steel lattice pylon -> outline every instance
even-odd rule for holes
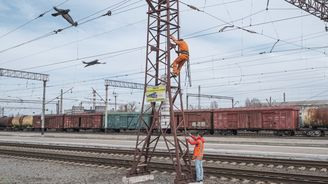
[[[134,163],[127,176],[144,175],[149,173],[148,167],[160,139],[162,139],[168,151],[176,171],[175,183],[186,183],[193,178],[193,173],[191,167],[191,160],[188,145],[185,138],[186,133],[184,117],[180,82],[180,78],[172,78],[171,70],[170,66],[172,57],[171,56],[174,50],[170,42],[169,36],[173,35],[179,39],[179,0],[146,0],[149,6],[148,17],[148,25],[146,57],[145,84],[142,107],[142,112],[140,117],[139,130],[136,145],[136,149],[134,157]],[[157,102],[151,102],[150,105],[146,102],[146,92],[148,86],[165,86],[166,94],[166,100]],[[174,111],[182,111],[183,117],[178,123],[174,117]],[[151,124],[147,125],[145,118],[147,114],[151,114]],[[165,116],[169,123],[169,127],[164,125]],[[178,130],[185,130],[178,136]],[[172,136],[168,136],[169,130]],[[140,127],[146,127],[144,129]]]
[[[317,17],[326,22],[328,22],[328,4],[327,0],[284,0],[287,2],[294,5],[295,6]]]

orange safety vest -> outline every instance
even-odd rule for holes
[[[196,141],[197,143],[194,148],[193,157],[193,159],[200,160],[202,160],[204,153],[204,144],[201,139],[197,139]]]
[[[179,49],[178,53],[189,55],[189,49],[187,43],[185,41],[181,41],[177,40],[175,43],[178,45]]]

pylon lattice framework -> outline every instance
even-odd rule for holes
[[[172,75],[170,71],[171,59],[171,54],[174,50],[170,42],[170,36],[172,35],[179,38],[179,0],[146,0],[149,6],[148,13],[148,25],[146,57],[145,84],[142,107],[142,112],[140,118],[140,127],[146,127],[144,135],[139,127],[139,133],[137,139],[133,165],[127,176],[142,175],[149,173],[148,167],[159,141],[161,136],[168,151],[176,173],[175,183],[187,183],[194,176],[191,167],[191,159],[189,153],[189,149],[185,139],[186,134],[181,90],[180,83],[180,77],[176,78],[171,78]],[[148,86],[158,86],[163,84],[166,88],[166,101],[162,102],[151,102],[150,106],[146,104],[146,90]],[[169,114],[169,127],[163,127],[161,120],[165,113],[163,113],[165,105]],[[182,111],[182,118],[178,120],[174,118],[174,111]],[[151,113],[151,124],[147,126],[146,119],[146,115]],[[178,129],[183,130],[181,135],[178,135]],[[171,132],[172,137],[168,137],[169,129]]]
[[[287,2],[309,13],[317,17],[326,22],[328,22],[328,4],[327,0],[284,0]]]

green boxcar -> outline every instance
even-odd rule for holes
[[[138,127],[140,112],[109,112],[107,118],[108,118],[107,127],[108,129],[117,130],[136,130]],[[151,120],[151,116],[150,114],[146,114],[145,116],[144,114],[144,119],[149,126]],[[145,126],[146,125],[142,124],[141,128],[145,128]]]

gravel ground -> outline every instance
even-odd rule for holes
[[[126,168],[102,168],[98,166],[92,166],[80,165],[72,163],[66,163],[55,161],[27,158],[4,156],[0,155],[0,183],[3,184],[81,184],[118,184],[122,183],[122,178],[126,173]],[[163,184],[173,183],[174,176],[169,173],[155,173],[155,180],[146,182],[144,184],[164,183]],[[206,178],[206,184],[215,184],[240,183],[238,182],[229,180],[223,181],[216,178]]]

